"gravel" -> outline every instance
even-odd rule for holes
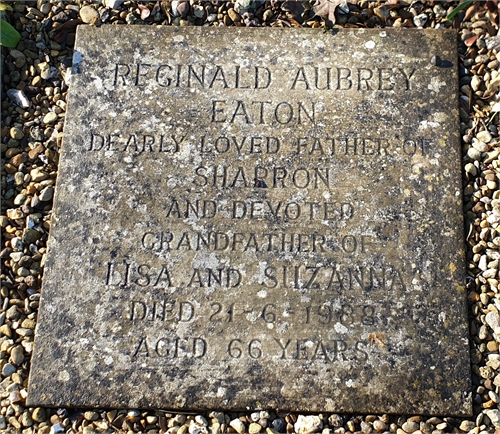
[[[499,394],[500,390],[500,297],[498,272],[500,255],[500,183],[499,134],[500,94],[498,12],[494,2],[476,2],[448,22],[445,17],[459,2],[412,1],[391,9],[385,2],[364,0],[342,4],[335,13],[336,25],[347,27],[391,27],[456,28],[460,35],[460,129],[463,139],[463,190],[467,264],[474,416],[470,420],[404,415],[346,415],[332,414],[306,415],[275,411],[192,414],[176,414],[163,411],[28,408],[24,405],[43,272],[60,144],[62,138],[68,82],[66,73],[71,64],[75,25],[81,21],[90,25],[160,25],[308,27],[317,28],[333,24],[325,17],[315,16],[308,2],[196,1],[152,1],[139,3],[125,0],[85,1],[28,1],[8,2],[13,10],[2,12],[3,16],[18,29],[22,37],[16,49],[2,49],[3,69],[1,143],[2,165],[1,193],[2,203],[0,222],[2,241],[0,248],[1,267],[0,312],[0,428],[1,432],[22,434],[130,432],[181,434],[185,433],[264,432],[293,432],[335,434],[380,432],[438,434],[446,432],[493,433],[500,428]]]

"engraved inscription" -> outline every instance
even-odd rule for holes
[[[255,33],[247,28],[151,26],[78,26],[67,113],[36,340],[33,353],[28,406],[164,408],[186,411],[202,411],[215,407],[229,412],[244,408],[278,408],[284,411],[367,413],[466,415],[468,366],[465,322],[466,310],[461,308],[463,281],[460,151],[455,97],[457,93],[456,36],[452,31],[399,33],[381,29]],[[444,68],[431,65],[429,52],[443,59]]]
[[[270,67],[254,66],[198,64],[180,64],[116,63],[113,69],[112,80],[112,86],[137,86],[142,87],[153,83],[162,88],[240,89],[265,89],[283,85],[283,79],[289,91],[301,88],[306,90],[335,91],[349,90],[362,91],[406,91],[413,90],[411,86],[417,69],[396,67],[390,68],[373,68],[367,67],[351,68],[343,66],[331,67],[305,67],[291,68],[286,71],[273,71]]]

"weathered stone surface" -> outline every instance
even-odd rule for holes
[[[454,32],[365,30],[336,32],[201,28],[113,27],[79,27],[47,263],[28,394],[28,405],[185,408],[189,409],[274,408],[305,411],[466,414],[471,412],[466,318],[457,98],[457,62]]]

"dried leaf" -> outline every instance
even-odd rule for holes
[[[386,4],[381,6],[377,7],[373,10],[375,14],[380,20],[385,21],[390,17],[391,5]]]
[[[5,3],[0,3],[0,11],[13,11],[13,8],[9,5]]]
[[[62,46],[66,46],[66,41],[68,34],[74,32],[79,24],[84,22],[78,19],[74,19],[65,22],[64,24],[57,28],[53,36],[53,39]]]
[[[368,336],[368,339],[371,347],[374,343],[375,343],[381,347],[382,348],[387,348],[387,346],[383,341],[382,339],[385,339],[385,335],[384,333],[380,333],[378,334],[374,332]]]
[[[285,20],[277,19],[277,20],[271,23],[271,27],[291,27],[291,24]]]
[[[150,15],[151,12],[147,6],[140,3],[138,3],[138,6],[141,11],[141,13],[140,15],[142,20],[146,20]]]
[[[468,8],[465,14],[463,21],[469,21],[472,16],[476,12],[479,5],[477,2]]]
[[[181,1],[177,6],[177,11],[180,16],[184,19],[187,17],[190,10],[190,6],[189,2],[185,1]]]
[[[315,13],[317,15],[324,18],[327,17],[334,25],[336,21],[335,12],[336,8],[341,4],[347,3],[347,0],[316,0],[316,2],[313,6],[312,9]]]
[[[500,6],[499,5],[498,0],[487,0],[486,3],[486,8],[491,12],[498,12]]]
[[[288,18],[288,19],[292,26],[293,27],[299,28],[303,26],[297,21],[293,18]]]
[[[476,41],[478,38],[478,36],[477,35],[473,35],[464,41],[465,45],[469,47],[473,45]]]

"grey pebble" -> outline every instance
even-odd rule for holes
[[[420,426],[419,423],[414,422],[410,421],[406,421],[402,426],[402,429],[407,433],[413,433],[418,430],[419,430]]]
[[[24,246],[21,240],[21,238],[17,237],[15,237],[11,239],[11,247],[16,251],[22,251],[24,248]]]
[[[29,108],[30,104],[29,100],[28,99],[22,90],[14,89],[9,89],[7,92],[8,97],[18,106],[22,107],[23,108]]]
[[[80,16],[83,22],[88,24],[95,20],[99,19],[99,14],[97,10],[93,7],[89,5],[85,5],[87,6],[83,6],[80,10]]]
[[[471,147],[467,152],[467,156],[473,160],[480,160],[481,158],[481,152],[475,148],[473,147]]]
[[[283,431],[285,427],[286,424],[284,419],[282,418],[275,418],[271,423],[271,428],[279,432]]]
[[[51,200],[53,196],[54,190],[54,189],[52,186],[48,186],[46,187],[40,191],[39,198],[40,201],[43,202]]]
[[[2,374],[5,376],[9,376],[13,374],[17,371],[16,367],[10,363],[6,363],[3,368],[2,370]]]

